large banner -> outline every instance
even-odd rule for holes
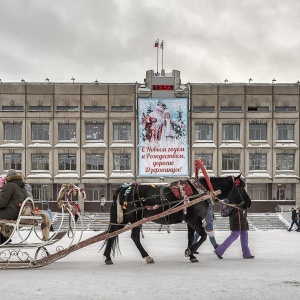
[[[189,176],[188,155],[188,98],[138,98],[138,117],[139,123],[138,128],[139,150],[139,176],[159,176]]]

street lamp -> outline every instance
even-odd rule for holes
[[[47,76],[45,80],[46,81],[49,83],[49,78]]]
[[[224,80],[225,84],[229,81],[228,80],[227,78]]]
[[[275,81],[276,83],[276,79],[274,77],[272,80],[272,84],[274,84]]]
[[[25,83],[25,80],[22,78],[21,82],[24,83]]]
[[[74,84],[75,79],[73,76],[71,79],[73,82]]]
[[[254,80],[251,78],[249,78],[249,83],[252,81]]]

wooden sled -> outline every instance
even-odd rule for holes
[[[28,207],[35,208],[34,202],[31,198],[27,198],[23,201],[18,218],[17,220],[1,220],[5,221],[0,224],[1,231],[8,233],[6,242],[0,245],[0,269],[25,268],[30,268],[39,260],[63,249],[67,249],[73,245],[78,244],[81,240],[83,233],[83,224],[81,214],[77,212],[79,217],[76,223],[73,214],[73,206],[61,198],[65,191],[71,187],[74,188],[74,185],[63,185],[59,195],[58,203],[61,210],[61,219],[57,230],[51,235],[44,234],[45,228],[42,226],[46,226],[45,222],[46,212],[34,212],[24,215],[24,211],[28,211]],[[63,247],[57,244],[63,238],[68,238],[67,246]],[[63,229],[67,220],[68,224],[68,230]],[[50,228],[51,223],[47,224]]]

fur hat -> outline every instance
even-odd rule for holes
[[[11,176],[18,173],[17,172],[17,171],[13,169],[10,169],[7,173],[6,177],[7,176]]]

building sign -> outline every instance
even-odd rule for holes
[[[138,117],[139,161],[139,176],[159,177],[164,176],[189,176],[188,155],[188,98],[138,98]]]

